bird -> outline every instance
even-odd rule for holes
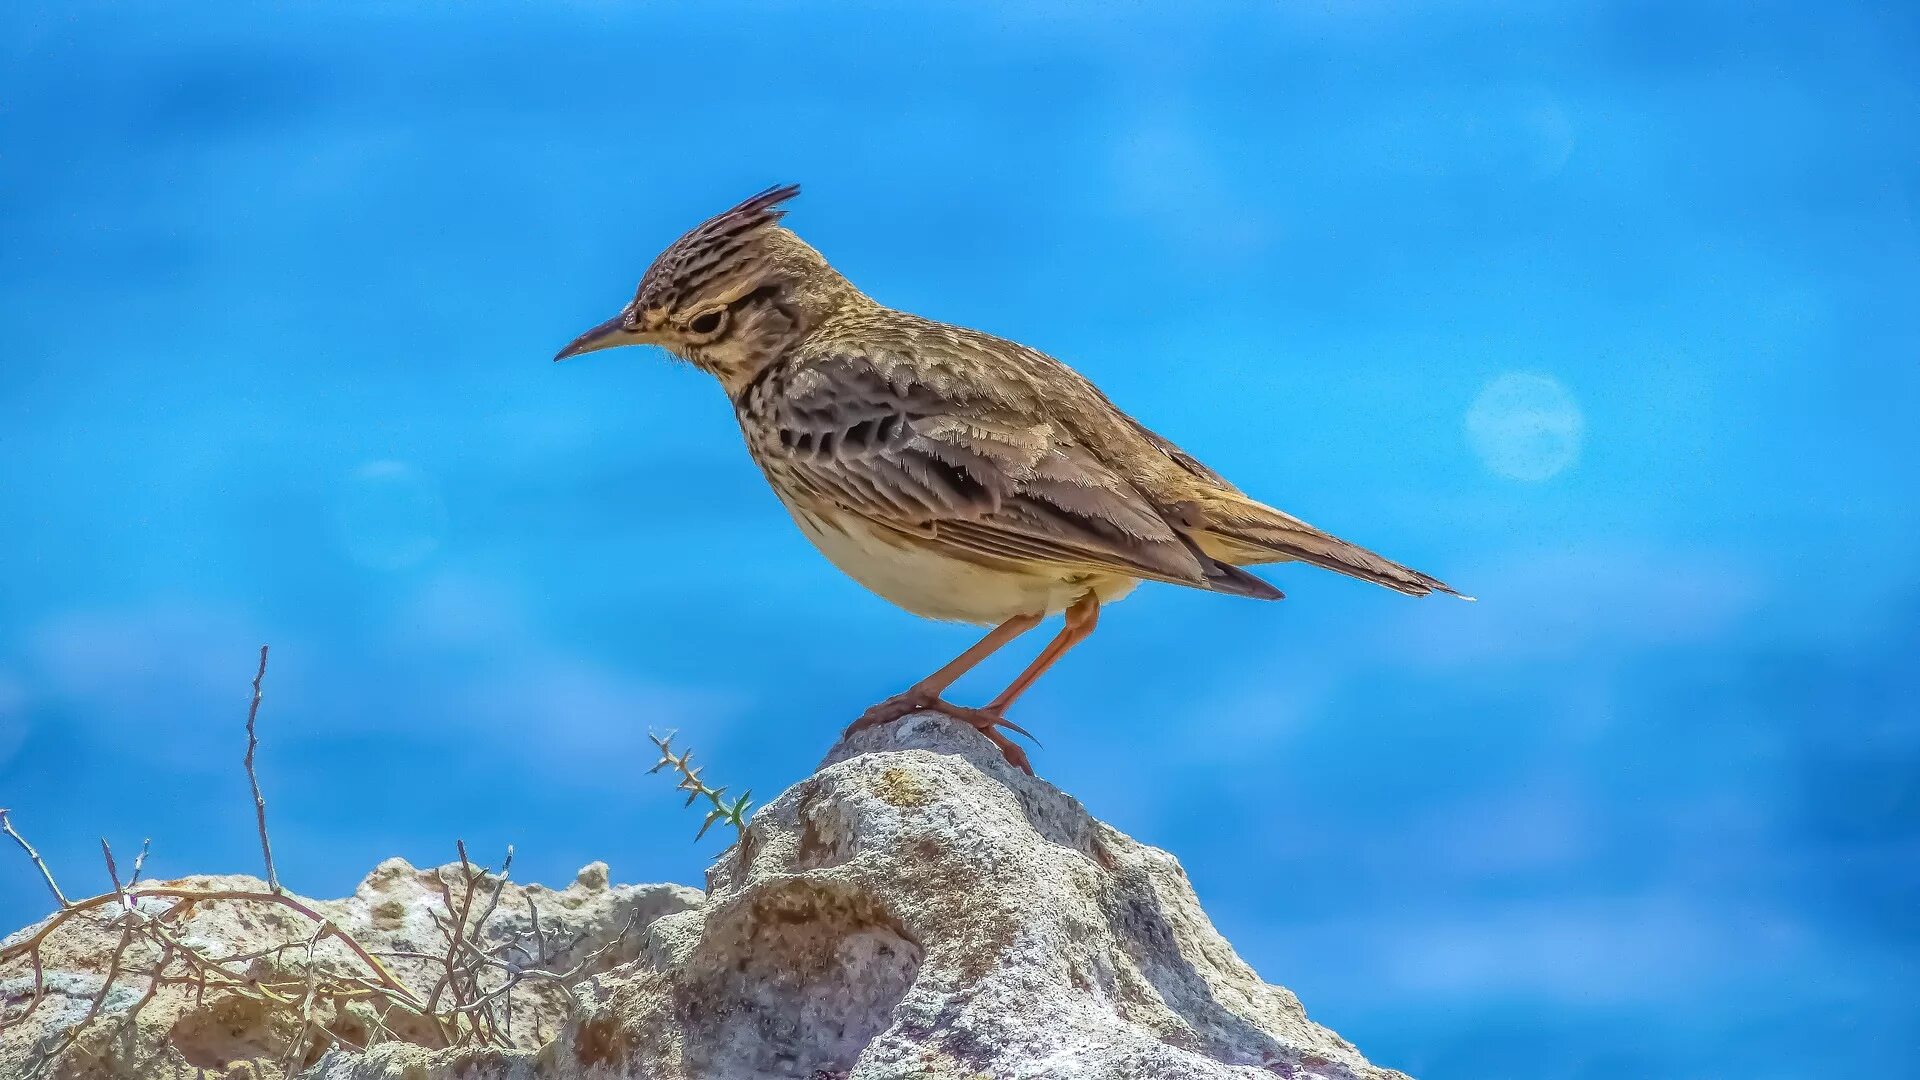
[[[1298,561],[1410,595],[1461,594],[1435,577],[1394,562],[1250,497],[1216,471],[1128,414],[1073,368],[1027,345],[884,306],[866,295],[782,222],[798,185],[767,188],[688,231],[654,258],[626,307],[561,348],[555,361],[620,346],[654,345],[716,378],[731,402],[749,454],[802,533],[841,571],[889,602],[919,617],[992,627],[974,645],[931,674],[861,713],[846,734],[928,710],[980,730],[1014,766],[1032,774],[1031,758],[1001,730],[1032,736],[1005,715],[1017,698],[1095,629],[1101,610],[1147,580],[1272,602],[1285,594],[1245,566]],[[1063,627],[1006,688],[980,708],[952,704],[944,695],[963,674],[1052,615],[1063,615]]]

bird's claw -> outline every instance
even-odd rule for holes
[[[931,699],[909,692],[894,696],[870,707],[853,723],[843,731],[843,738],[871,728],[895,721],[913,713],[936,708],[939,699]]]
[[[936,697],[927,697],[909,691],[881,702],[869,708],[843,732],[843,738],[864,730],[894,721],[916,712],[933,712],[972,726],[1000,749],[1008,762],[1030,775],[1034,775],[1029,758],[1024,750],[997,730],[1004,727],[1032,739],[1031,733],[994,710],[958,706]]]

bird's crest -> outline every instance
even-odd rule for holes
[[[769,188],[691,229],[656,258],[642,279],[634,304],[636,310],[673,309],[682,297],[701,293],[714,280],[731,276],[759,261],[751,243],[756,234],[778,223],[786,212],[779,205],[799,194],[799,186],[791,184]]]

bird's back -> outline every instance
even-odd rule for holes
[[[804,338],[792,361],[802,369],[809,363],[858,352],[897,380],[920,382],[956,404],[1047,426],[1082,446],[1137,485],[1157,503],[1188,498],[1194,485],[1237,494],[1237,489],[1223,477],[1119,408],[1090,380],[1060,360],[1028,346],[981,331],[875,305],[832,320]]]
[[[1041,447],[1081,462],[1080,474],[1052,487],[1047,501],[1085,515],[1108,546],[1124,549],[1142,576],[1274,599],[1278,591],[1230,567],[1296,559],[1413,595],[1454,591],[1436,579],[1340,539],[1246,496],[1217,472],[1124,412],[1085,377],[1047,354],[1010,340],[867,303],[852,305],[813,328],[765,376],[759,394],[788,400],[816,391],[827,401],[853,367],[865,372],[892,404],[871,403],[874,410],[894,409],[909,417],[941,416],[959,449],[947,461],[964,473],[971,454],[1000,468],[1003,449],[1021,451],[1034,463]]]

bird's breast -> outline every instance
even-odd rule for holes
[[[876,526],[860,516],[833,509],[810,506],[785,496],[781,497],[803,533],[839,569],[871,591],[909,612],[928,618],[993,626],[1019,615],[1057,614],[1091,591],[1103,602],[1120,599],[1138,583],[1135,578],[1067,572],[959,557],[921,538]]]

